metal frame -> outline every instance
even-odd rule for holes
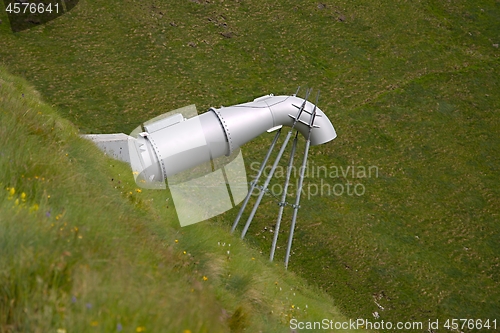
[[[289,115],[294,120],[292,125],[283,142],[277,156],[265,181],[261,187],[257,185],[265,167],[280,135],[282,129],[279,129],[274,138],[255,178],[251,183],[250,191],[248,193],[231,228],[231,232],[234,232],[240,220],[254,190],[258,188],[260,192],[240,235],[243,240],[249,228],[259,206],[264,196],[268,191],[269,184],[282,157],[292,135],[296,125],[299,122],[308,126],[308,130],[302,162],[299,175],[299,181],[294,204],[290,204],[286,202],[286,198],[298,140],[298,131],[296,131],[287,165],[287,171],[284,188],[279,205],[278,217],[274,231],[274,235],[270,253],[270,260],[273,262],[283,213],[285,206],[290,205],[293,209],[293,215],[287,245],[285,260],[285,268],[288,268],[295,226],[300,206],[300,201],[306,165],[307,165],[308,154],[311,143],[311,133],[313,129],[319,127],[313,123],[317,115],[317,105],[319,97],[319,90],[316,96],[316,101],[312,111],[305,110],[306,104],[312,89],[307,89],[305,98],[298,110],[296,116]],[[304,111],[310,115],[308,124],[299,118]]]

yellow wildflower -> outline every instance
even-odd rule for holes
[[[184,333],[191,333],[191,330],[187,329],[182,332]]]
[[[19,205],[19,199],[16,199],[15,201],[15,205]]]
[[[140,326],[136,328],[136,332],[142,332],[146,331],[146,328],[144,326]]]
[[[96,321],[92,321],[90,324],[90,325],[95,327],[98,326],[98,322]]]
[[[175,243],[178,243],[178,241],[179,240],[175,239]]]
[[[23,202],[26,201],[26,195],[23,191],[21,194],[21,198]]]
[[[38,211],[39,207],[39,206],[38,204],[34,204],[30,209],[29,211],[31,212]]]
[[[16,192],[14,187],[13,187],[9,189],[9,192],[10,196],[13,196],[15,193]]]
[[[207,281],[208,279],[208,277],[204,276],[203,277],[203,281]]]
[[[57,329],[57,333],[66,333],[66,330],[62,328],[58,328],[60,329]]]
[[[143,191],[141,189],[137,189],[135,190],[137,193],[141,193]]]

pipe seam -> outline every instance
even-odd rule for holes
[[[234,150],[233,141],[228,127],[222,115],[218,110],[214,108],[210,108],[209,110],[214,112],[216,115],[220,123],[224,130],[229,147],[229,151],[227,155],[228,157]]]
[[[163,179],[166,179],[167,177],[167,173],[165,164],[158,147],[154,140],[149,136],[146,136],[146,139],[150,142],[154,152],[161,166],[162,171],[163,175]]]

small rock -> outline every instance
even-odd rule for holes
[[[321,10],[326,8],[326,4],[320,3],[317,5],[317,8]]]
[[[169,24],[174,27],[177,27],[177,24],[174,22],[170,22]]]
[[[222,32],[221,35],[226,38],[233,38],[234,36],[234,34],[230,31],[226,32]]]
[[[189,42],[187,45],[191,47],[196,47],[197,45],[197,44],[193,42]]]
[[[492,44],[493,47],[498,48],[499,48],[499,44]],[[0,22],[1,22],[1,21],[0,20]]]
[[[41,21],[37,19],[31,19],[27,18],[29,19],[25,19],[25,23],[26,22],[37,25],[41,24]]]
[[[224,309],[222,309],[220,317],[219,317],[221,321],[225,321],[231,317],[228,312]]]
[[[346,17],[345,16],[341,14],[338,18],[338,19],[340,22],[344,22],[346,19]]]

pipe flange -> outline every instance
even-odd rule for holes
[[[146,136],[145,138],[150,142],[154,152],[155,152],[156,156],[157,157],[162,169],[163,177],[165,179],[167,178],[167,174],[166,167],[165,165],[159,149],[157,145],[151,136]]]
[[[223,128],[228,142],[229,150],[227,156],[231,155],[231,154],[234,150],[233,141],[228,127],[227,124],[219,110],[218,110],[214,108],[211,108],[208,110],[214,112]]]

